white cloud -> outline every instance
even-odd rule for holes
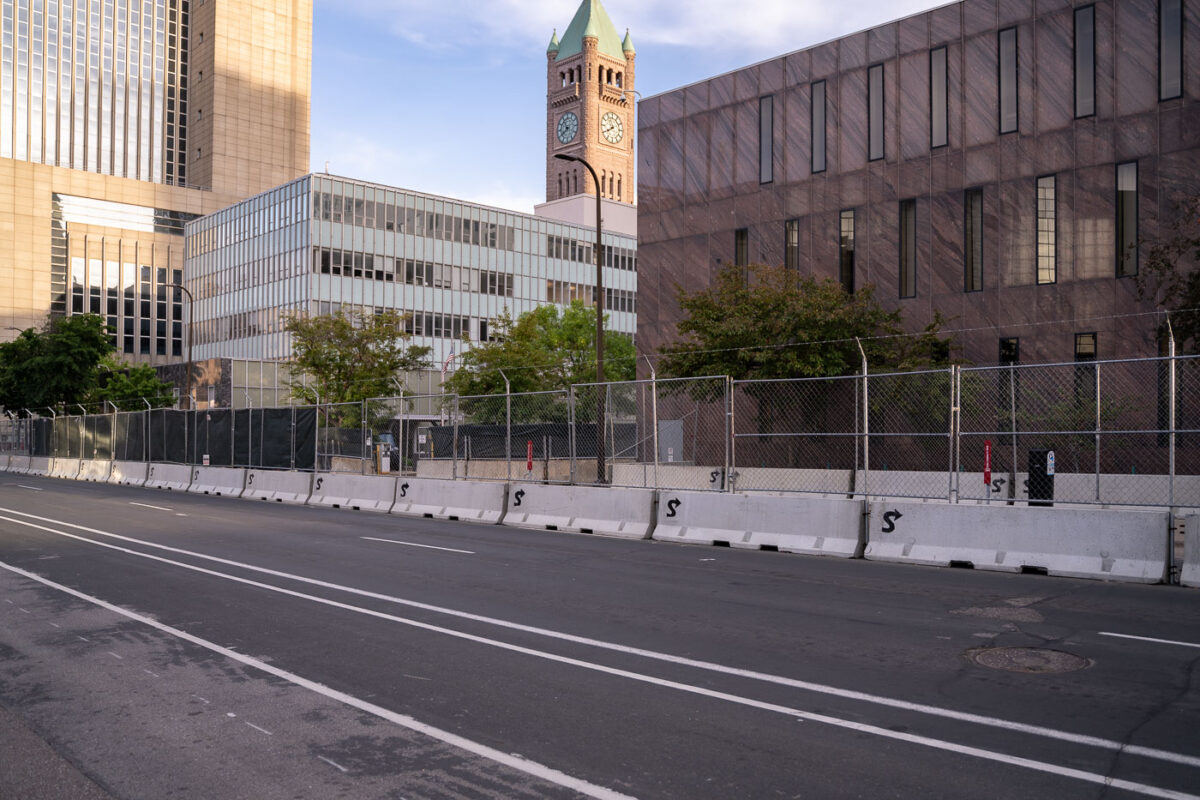
[[[837,36],[883,23],[941,4],[945,0],[871,0],[851,4],[841,0],[742,0],[734,5],[725,0],[606,0],[604,6],[621,33],[628,26],[638,47],[659,44],[723,51],[740,51],[759,58],[803,48]],[[564,30],[578,6],[576,0],[489,0],[485,3],[432,3],[427,0],[347,0],[340,7],[389,27],[396,36],[419,47],[465,49],[478,46],[482,37],[489,37],[484,50],[509,43],[520,50],[547,44],[552,29]]]

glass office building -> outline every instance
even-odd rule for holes
[[[310,174],[186,225],[184,275],[195,299],[194,358],[289,360],[293,343],[284,329],[290,315],[397,310],[410,315],[406,326],[414,344],[431,346],[435,366],[460,349],[464,334],[472,342],[488,340],[495,332],[495,320],[507,309],[513,317],[547,303],[565,305],[576,299],[592,302],[595,284],[594,229],[422,193],[321,174]],[[636,329],[636,238],[605,233],[605,303],[609,328],[633,336]]]

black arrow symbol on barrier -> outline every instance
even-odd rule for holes
[[[676,515],[677,508],[681,505],[681,500],[674,498],[667,502],[668,511],[665,516],[669,518],[677,516]]]
[[[896,509],[883,514],[884,525],[882,529],[882,533],[892,533],[895,529],[895,521],[904,515]]]
[[[406,482],[400,486],[400,497],[406,497],[406,493],[408,488],[409,488],[410,484]]]
[[[713,470],[710,474],[710,483],[716,483],[717,479],[720,474],[720,470]]]
[[[525,494],[525,490],[519,490],[514,494],[515,500],[514,506],[521,506],[522,499]]]

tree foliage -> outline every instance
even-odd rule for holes
[[[147,364],[133,366],[122,363],[111,356],[106,360],[107,373],[100,376],[101,384],[89,394],[88,403],[111,403],[124,412],[144,410],[148,402],[152,408],[170,407],[175,404],[174,386],[171,382],[160,380],[155,369]]]
[[[306,384],[299,376],[290,383],[292,396],[310,403],[352,403],[375,397],[388,396],[396,393],[393,378],[404,372],[428,368],[430,347],[407,345],[409,335],[403,332],[404,315],[393,310],[377,314],[337,314],[291,317],[286,324],[286,330],[293,335],[293,356],[297,376],[305,375],[311,380]]]
[[[29,409],[35,410],[84,402],[100,383],[101,368],[107,356],[115,350],[110,338],[111,334],[102,317],[92,314],[65,317],[51,317],[40,330],[31,328],[21,332],[14,341],[0,344],[0,404],[11,410]]]
[[[1177,198],[1175,216],[1167,228],[1165,237],[1158,240],[1143,240],[1142,244],[1147,246],[1146,257],[1137,279],[1139,298],[1153,298],[1156,305],[1171,312],[1171,321],[1179,351],[1187,353],[1200,352],[1200,195]]]
[[[949,363],[953,341],[938,335],[945,321],[937,312],[932,322],[916,336],[902,336],[902,312],[885,310],[879,303],[870,284],[850,294],[837,281],[801,275],[785,268],[757,265],[743,268],[732,264],[720,270],[712,286],[692,292],[680,288],[679,301],[684,316],[677,326],[681,339],[660,349],[659,374],[674,377],[728,375],[736,379],[830,377],[857,373],[862,360],[855,337],[859,337],[872,369],[907,370]]]
[[[504,394],[505,384],[501,371],[509,378],[512,393],[546,391],[567,388],[573,384],[594,383],[596,378],[596,358],[595,339],[596,309],[577,300],[564,309],[552,305],[542,306],[521,315],[515,322],[506,311],[497,321],[496,340],[473,346],[458,357],[460,367],[446,382],[446,391],[462,395]],[[604,373],[607,382],[633,380],[635,373],[635,353],[632,340],[617,332],[605,329]]]

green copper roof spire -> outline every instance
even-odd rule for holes
[[[622,45],[622,51],[626,54],[635,54],[635,50],[630,33],[628,27]]]
[[[560,42],[557,58],[562,59],[582,53],[584,37],[593,37],[597,39],[599,51],[613,58],[624,59],[624,51],[620,37],[607,13],[599,0],[583,0]]]
[[[560,45],[559,42],[556,29],[555,29],[549,45],[547,49],[547,53],[558,53]]]

